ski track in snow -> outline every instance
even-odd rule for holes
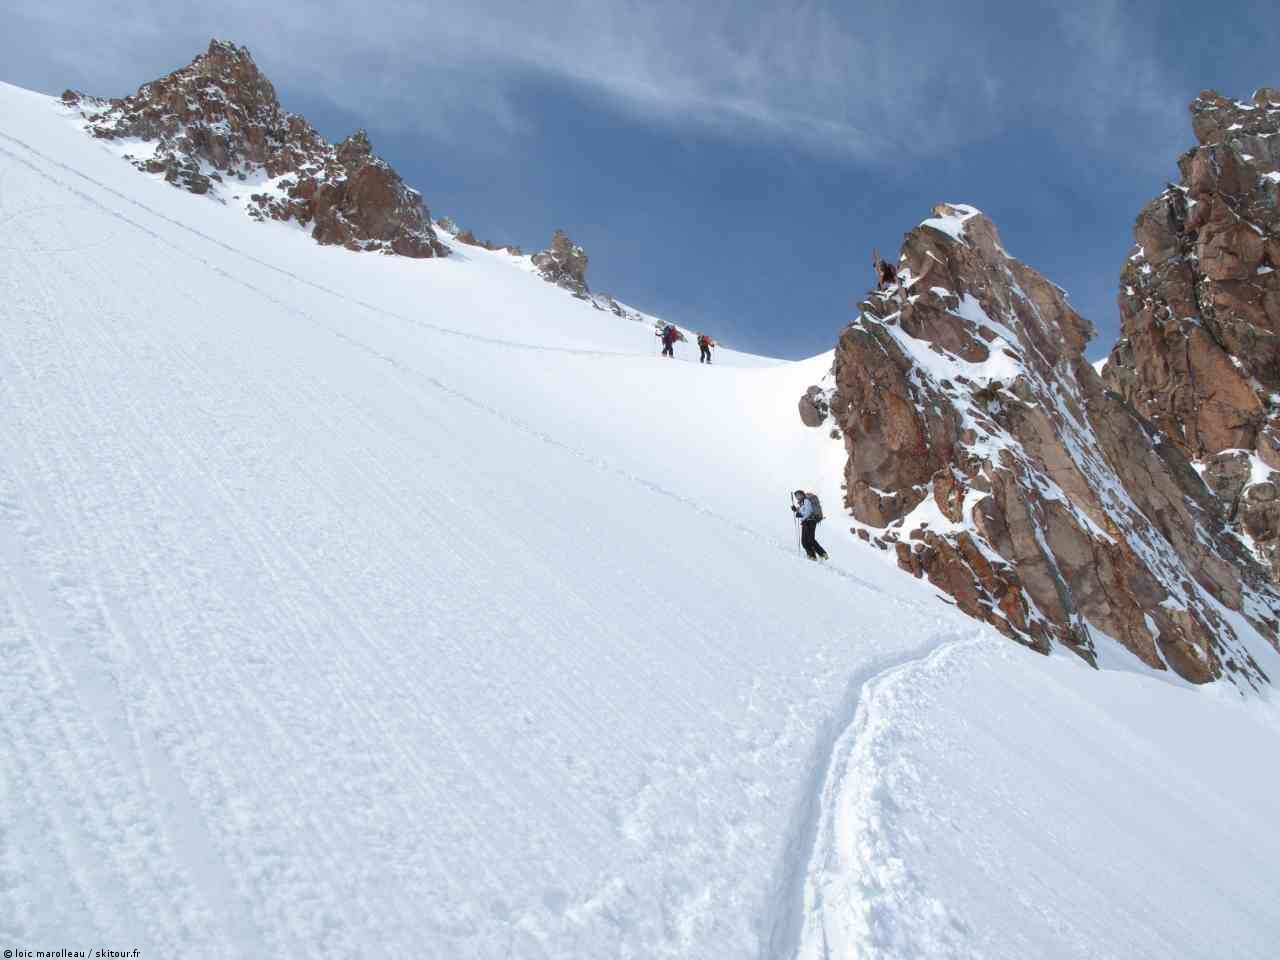
[[[877,898],[889,885],[902,882],[895,874],[900,867],[892,850],[872,849],[880,839],[872,828],[847,832],[848,825],[841,822],[842,806],[854,792],[874,796],[878,785],[872,769],[857,769],[850,761],[858,752],[876,749],[868,730],[876,711],[874,699],[878,693],[914,671],[930,672],[977,642],[984,632],[975,628],[972,639],[953,639],[880,671],[860,685],[860,694],[846,726],[832,744],[821,782],[813,792],[815,813],[812,828],[812,855],[805,863],[807,874],[790,885],[796,902],[788,927],[785,952],[777,955],[780,960],[819,960],[858,955],[858,948],[875,944],[874,928],[892,925],[894,917],[877,913],[883,909]],[[834,885],[829,875],[835,874],[863,893],[860,901],[837,888],[830,904],[826,902]],[[860,923],[865,924],[835,950],[828,934],[828,926],[843,931]],[[853,866],[840,863],[840,854],[854,844],[862,855]],[[860,774],[870,774],[863,783],[849,783]]]
[[[1280,835],[1274,827],[1273,772],[1255,762],[1273,749],[1280,730],[1275,704],[1225,689],[1197,689],[1124,670],[1093,672],[1067,653],[1043,659],[982,630],[875,676],[863,686],[854,720],[836,743],[821,794],[820,821],[804,887],[797,960],[857,957],[869,960],[1021,960],[1030,956],[1082,960],[1161,960],[1168,957],[1269,960],[1280,929],[1275,897],[1280,890]]]
[[[936,636],[908,654],[868,664],[851,677],[841,709],[822,726],[816,742],[802,801],[787,832],[784,857],[776,876],[764,925],[769,937],[762,943],[761,960],[792,960],[798,956],[805,920],[821,913],[821,905],[806,904],[807,876],[831,839],[831,809],[837,803],[844,774],[844,764],[861,729],[859,721],[865,709],[863,698],[866,690],[903,668],[957,642],[948,636]]]

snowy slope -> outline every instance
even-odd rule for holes
[[[1048,658],[987,638],[942,646],[930,656],[888,672],[866,687],[854,722],[837,744],[826,786],[817,854],[805,885],[806,923],[800,957],[921,958],[1116,958],[1271,958],[1280,934],[1280,834],[1275,825],[1276,772],[1270,763],[1280,732],[1276,704],[1243,699],[1223,686],[1200,688],[1121,670],[1093,671],[1065,653]]]
[[[865,681],[982,631],[830,522],[819,533],[834,558],[823,567],[797,557],[786,492],[801,485],[838,504],[842,447],[798,423],[794,399],[829,366],[830,356],[791,365],[721,350],[714,367],[661,359],[650,326],[601,314],[518,268],[506,254],[458,246],[450,259],[419,262],[318,247],[297,227],[260,223],[142,175],[84,135],[47,98],[0,85],[0,658],[0,830],[0,940],[20,948],[93,944],[182,957],[785,957],[808,948],[825,915],[808,892],[833,843],[839,783]],[[1053,706],[1079,728],[1118,722],[1070,700]],[[977,905],[968,922],[996,924],[1006,915]],[[973,797],[981,787],[940,766]],[[850,935],[847,956],[871,941]]]
[[[5,940],[33,944],[76,933],[158,954],[366,956],[371,947],[436,956],[754,956],[767,938],[777,889],[792,880],[825,746],[850,716],[857,679],[974,627],[889,570],[860,571],[851,538],[828,534],[836,561],[821,569],[797,557],[786,491],[834,474],[829,448],[794,422],[794,397],[827,360],[788,366],[723,352],[711,369],[660,358],[650,328],[603,315],[483,250],[425,263],[319,248],[299,229],[259,223],[141,175],[82,134],[43,98],[4,88],[0,191],[4,338],[0,354],[0,565],[5,671]]]

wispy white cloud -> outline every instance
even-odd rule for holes
[[[751,7],[738,1],[592,0],[385,3],[372,7],[343,0],[264,4],[243,0],[183,8],[158,0],[142,0],[108,12],[87,0],[29,2],[17,12],[25,36],[8,41],[46,52],[37,72],[65,71],[66,83],[103,84],[111,94],[133,86],[187,60],[211,34],[247,44],[278,86],[310,91],[378,125],[416,123],[444,138],[522,132],[537,123],[525,94],[533,83],[563,83],[606,106],[649,122],[737,137],[778,139],[808,150],[872,161],[937,154],[1026,122],[1059,127],[1064,138],[1128,138],[1134,131],[1171,130],[1184,124],[1159,58],[1140,44],[1141,26],[1118,0],[1063,2],[1028,10],[1026,4],[958,4],[945,0],[903,5],[798,2]],[[63,82],[41,77],[50,90]]]

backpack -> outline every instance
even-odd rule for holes
[[[818,521],[824,520],[824,517],[820,501],[816,494],[810,493],[806,495],[812,507],[811,517]]]

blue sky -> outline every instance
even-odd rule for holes
[[[1008,250],[1062,286],[1101,332],[1089,355],[1104,355],[1116,335],[1115,285],[1138,209],[1176,175],[1176,156],[1193,144],[1185,104],[1204,87],[1246,97],[1259,85],[1280,85],[1280,21],[1270,3],[918,2],[911,4],[556,1],[380,4],[375,10],[350,2],[181,4],[19,0],[0,40],[0,79],[53,93],[69,87],[116,96],[191,60],[215,36],[247,45],[289,109],[303,113],[332,140],[364,125],[378,151],[423,193],[434,215],[450,215],[483,238],[539,249],[560,226],[589,251],[589,284],[643,309],[716,333],[724,343],[793,359],[828,349],[871,282],[870,250],[896,251],[902,236],[940,200],[974,203],[996,220]]]

